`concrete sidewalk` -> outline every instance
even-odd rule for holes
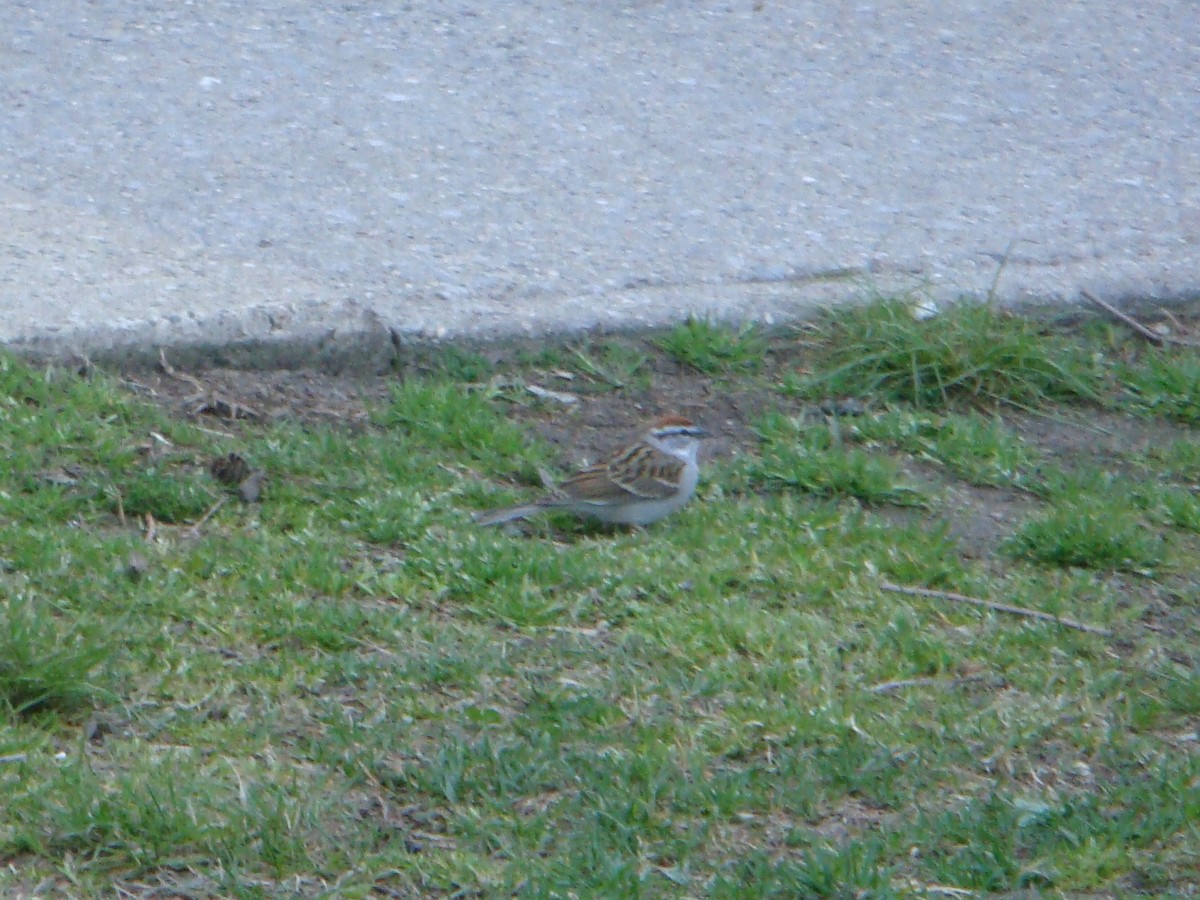
[[[412,337],[487,337],[668,322],[690,313],[778,319],[853,297],[869,287],[983,296],[993,288],[1001,299],[1072,300],[1081,286],[1109,299],[1200,295],[1200,9],[1190,0],[1150,4],[768,0],[596,0],[322,4],[276,0],[182,4],[48,0],[0,9],[3,107],[0,138],[0,343],[32,350],[119,355],[172,347],[262,364],[344,358],[385,361],[397,342]]]

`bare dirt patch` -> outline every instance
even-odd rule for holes
[[[531,425],[543,439],[563,449],[563,465],[596,458],[621,443],[648,418],[672,412],[695,418],[714,432],[709,455],[720,459],[755,444],[752,423],[766,411],[788,406],[766,383],[738,386],[723,384],[663,358],[655,361],[650,388],[579,393],[580,403],[569,405],[537,401],[531,394],[527,403],[512,403],[511,416]],[[170,414],[209,423],[293,421],[363,426],[372,407],[386,403],[390,390],[405,377],[403,373],[376,375],[339,375],[310,370],[259,371],[218,368],[188,372],[142,371],[121,380],[135,394],[148,398]],[[573,385],[556,382],[554,374],[533,372],[529,379],[569,391]],[[801,405],[790,404],[797,413]]]
[[[1020,522],[1039,508],[1039,501],[1025,493],[1001,488],[973,485],[962,482],[955,482],[944,487],[943,513],[949,528],[949,534],[956,540],[966,558],[985,559],[995,554],[1000,544]]]
[[[284,419],[312,422],[356,424],[366,419],[369,402],[383,402],[393,380],[385,377],[358,378],[307,370],[256,371],[218,368],[188,372],[142,371],[123,378],[123,382],[133,393],[150,399],[172,415],[197,418],[266,422]]]
[[[1120,457],[1145,453],[1153,448],[1191,436],[1191,429],[1165,420],[1122,415],[1099,409],[1088,409],[1052,415],[1039,415],[1020,412],[1006,417],[1006,423],[1024,439],[1036,445],[1057,462],[1070,470],[1076,460],[1086,459],[1092,462],[1117,461]]]

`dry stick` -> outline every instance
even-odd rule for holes
[[[1161,346],[1164,342],[1164,336],[1155,332],[1122,311],[1086,290],[1080,290],[1080,294],[1083,298],[1096,305],[1132,329],[1141,336],[1153,344]]]
[[[986,680],[989,676],[979,675],[971,675],[952,679],[932,678],[934,677],[906,679],[884,682],[873,686],[868,689],[871,693],[890,693],[913,687],[935,687],[954,688],[967,684]]]
[[[1188,334],[1190,331],[1171,311],[1159,305],[1158,309],[1171,323],[1181,334]]]
[[[1105,636],[1112,636],[1112,631],[1101,627],[1080,622],[1048,613],[1023,607],[986,600],[952,592],[947,592],[915,587],[909,587],[883,581],[880,586],[884,590],[907,595],[949,600],[1016,615],[1052,622],[1065,627]]]
[[[228,439],[232,439],[235,437],[232,433],[214,429],[203,426],[196,423],[192,422],[190,426],[205,433],[215,436]]]
[[[164,372],[175,379],[183,381],[194,387],[198,391],[205,394],[207,390],[202,382],[197,378],[189,374],[178,371],[167,361],[164,350],[160,347],[160,364]]]
[[[1129,327],[1149,342],[1157,346],[1161,346],[1168,343],[1185,346],[1200,346],[1200,343],[1182,338],[1159,334],[1120,310],[1086,290],[1080,290],[1080,295],[1090,302],[1098,306]]]
[[[146,525],[144,539],[145,543],[153,543],[156,536],[156,523],[154,517],[147,511],[145,518]]]
[[[188,530],[188,534],[193,537],[199,534],[199,531],[204,525],[225,503],[228,499],[228,495],[223,495],[210,508],[199,521]]]

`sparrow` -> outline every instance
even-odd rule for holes
[[[685,417],[670,415],[654,420],[636,442],[595,464],[584,468],[532,503],[502,508],[479,513],[475,521],[482,526],[497,525],[550,510],[561,510],[596,519],[605,524],[643,526],[653,523],[684,506],[694,493],[699,477],[698,452],[707,432]]]

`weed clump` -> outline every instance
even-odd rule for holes
[[[1010,315],[990,304],[962,302],[933,317],[919,319],[907,303],[890,298],[835,313],[824,323],[817,374],[800,379],[795,391],[806,396],[863,396],[929,407],[942,407],[954,401],[990,405],[1002,402],[1029,404],[1054,400],[1099,400],[1101,375],[1096,362],[1069,339],[1050,332],[1035,320]]]

